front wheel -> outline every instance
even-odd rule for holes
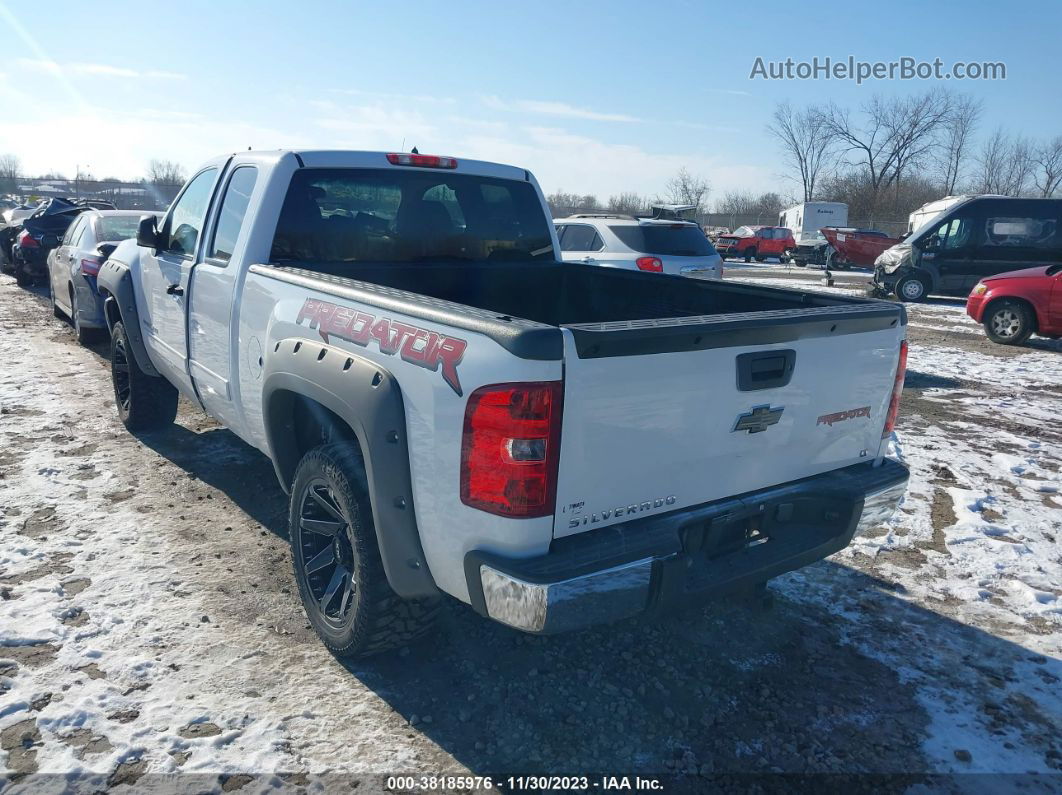
[[[1003,301],[992,306],[990,310],[983,319],[983,325],[990,340],[997,343],[1007,345],[1015,345],[1025,343],[1033,332],[1033,319],[1027,305],[1016,301]]]
[[[400,597],[390,588],[381,560],[366,486],[367,480],[361,453],[354,442],[338,442],[316,447],[304,456],[296,471],[289,504],[289,535],[294,573],[307,618],[326,647],[338,657],[365,657],[407,644],[429,629],[437,612],[438,600],[408,600]]]
[[[144,431],[158,429],[172,424],[176,417],[178,400],[177,389],[161,377],[151,376],[142,371],[135,359],[123,323],[119,321],[114,324],[111,336],[111,365],[112,383],[119,417],[129,431]]]
[[[744,257],[745,263],[751,263],[756,256],[756,251],[754,248],[746,251]]]
[[[903,301],[908,302],[919,302],[925,299],[929,291],[929,286],[923,278],[919,276],[905,276],[896,283],[895,292],[897,296]]]

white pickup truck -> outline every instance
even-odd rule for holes
[[[98,274],[111,333],[113,385],[121,419],[135,433],[172,423],[179,392],[269,457],[290,500],[289,531],[295,575],[310,622],[337,655],[366,655],[408,641],[426,628],[443,593],[467,603],[481,614],[528,632],[549,633],[649,612],[668,612],[721,595],[761,588],[766,579],[826,557],[893,512],[909,479],[905,466],[884,456],[896,415],[905,366],[904,308],[882,301],[562,263],[541,189],[524,168],[421,154],[311,151],[241,152],[209,161],[190,179],[162,219],[142,218],[137,239],[123,242]]]

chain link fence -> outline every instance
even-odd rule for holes
[[[32,204],[44,199],[56,197],[93,201],[104,201],[114,204],[117,209],[155,211],[165,210],[182,187],[182,183],[133,182],[88,180],[41,179],[37,180],[19,180],[8,193],[23,203]]]

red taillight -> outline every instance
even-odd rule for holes
[[[636,264],[639,270],[653,272],[662,272],[663,268],[662,261],[656,257],[641,257],[636,260]]]
[[[563,392],[562,381],[549,382],[500,384],[481,387],[471,394],[466,407],[461,455],[460,493],[463,504],[497,515],[525,518],[553,515],[555,507]]]
[[[457,167],[457,163],[456,158],[430,155],[399,153],[390,153],[386,155],[388,161],[393,165],[411,166],[432,168],[453,169]]]
[[[882,434],[882,438],[886,438],[892,433],[897,421],[900,400],[905,377],[908,352],[908,344],[906,340],[901,342],[897,367],[889,408]]]
[[[98,258],[82,258],[80,261],[80,271],[83,275],[90,276],[94,276],[98,275],[102,262],[102,260]]]
[[[37,248],[41,244],[32,236],[28,230],[23,230],[19,235],[17,240],[18,244],[21,248]]]

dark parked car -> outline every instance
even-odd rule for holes
[[[50,252],[58,246],[67,229],[77,216],[88,209],[100,206],[100,202],[89,203],[61,198],[53,198],[44,203],[31,215],[22,221],[21,228],[14,235],[11,258],[14,274],[20,286],[44,282],[48,276],[47,262]]]
[[[957,203],[916,229],[903,241],[885,251],[877,258],[871,291],[880,297],[893,293],[903,301],[921,301],[930,293],[965,295],[981,280],[1004,272],[1062,263],[1062,199],[1024,199],[990,196],[974,196]]]

